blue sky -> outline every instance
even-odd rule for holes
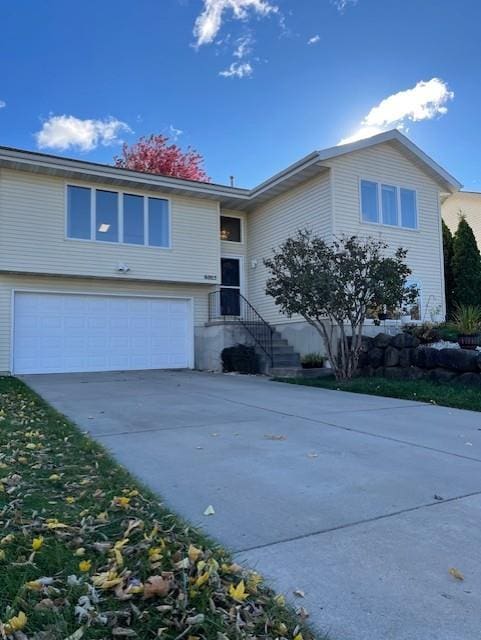
[[[397,126],[471,190],[481,190],[481,2],[477,0],[163,0],[84,0],[80,3],[61,0],[0,0],[0,144],[108,163],[120,149],[120,140],[132,142],[142,135],[159,132],[174,136],[181,146],[191,145],[204,155],[206,168],[213,181],[227,183],[230,175],[235,175],[237,186],[252,186],[313,150],[338,144],[341,140]]]

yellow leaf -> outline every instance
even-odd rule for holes
[[[293,640],[303,640],[303,638],[302,633],[298,633],[294,638]]]
[[[104,511],[104,512],[99,513],[96,519],[101,522],[108,522],[108,513]]]
[[[257,591],[258,586],[262,583],[262,576],[255,572],[251,572],[248,577],[246,585],[248,590],[253,593],[256,593]]]
[[[0,561],[6,560],[5,559],[5,551],[1,549],[0,550]]]
[[[464,575],[457,569],[453,567],[449,569],[449,574],[459,581],[463,581],[464,579]]]
[[[84,560],[79,563],[79,570],[82,572],[88,572],[91,568],[92,564],[90,560]]]
[[[81,547],[75,551],[75,555],[78,557],[81,557],[85,555],[85,548]]]
[[[278,606],[283,607],[285,606],[285,597],[281,594],[278,595],[274,597],[274,601]]]
[[[244,580],[241,580],[235,588],[233,584],[230,585],[229,590],[229,594],[233,600],[241,603],[248,597],[248,593],[246,592],[245,587]]]
[[[198,548],[191,544],[190,545],[188,549],[188,555],[189,559],[191,562],[195,563],[202,554],[202,550]]]
[[[52,474],[49,478],[50,481],[57,481],[61,479],[60,475],[56,474]]]
[[[92,583],[96,586],[106,590],[111,588],[122,582],[122,580],[115,571],[109,571],[92,576]]]
[[[10,635],[17,631],[21,630],[26,626],[27,622],[27,618],[26,614],[22,611],[20,611],[17,616],[10,618],[4,626],[4,630],[6,635]]]
[[[66,498],[66,502],[67,504],[71,504],[75,503],[75,498],[72,496],[67,496]]]
[[[35,538],[32,540],[32,548],[34,551],[38,551],[42,546],[44,541],[44,537],[40,536]]]
[[[203,573],[196,579],[195,584],[196,587],[200,587],[201,586],[209,580],[209,574],[210,573],[207,572]]]
[[[117,496],[113,498],[112,503],[113,506],[117,506],[125,509],[129,507],[130,499],[130,498],[123,496]]]

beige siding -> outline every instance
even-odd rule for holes
[[[334,232],[337,236],[343,233],[364,236],[371,236],[385,240],[389,245],[391,251],[400,246],[408,250],[407,261],[412,270],[413,276],[422,284],[422,314],[424,319],[431,320],[431,313],[444,317],[445,310],[441,229],[441,220],[439,206],[439,194],[440,188],[437,183],[390,144],[385,143],[362,150],[350,153],[331,160],[327,164],[331,167],[334,189]],[[410,230],[373,224],[362,223],[360,216],[359,182],[361,178],[414,189],[417,193],[419,230]]]
[[[290,320],[279,314],[273,300],[265,295],[265,284],[268,270],[264,267],[263,259],[271,256],[272,250],[277,248],[288,238],[299,230],[308,228],[328,238],[332,231],[331,208],[331,187],[328,171],[320,175],[283,195],[273,199],[261,207],[249,213],[247,217],[247,231],[249,240],[247,258],[247,287],[249,300],[266,320],[274,323],[299,320],[295,316]],[[257,261],[257,266],[253,269],[251,261]]]
[[[0,274],[0,372],[10,371],[11,347],[12,290],[17,290],[105,294],[185,297],[193,299],[194,309],[194,322],[195,326],[201,326],[207,321],[208,307],[208,295],[209,287],[202,285],[172,284],[157,284],[145,282],[117,282],[113,280],[100,280],[46,276],[14,275]]]
[[[168,249],[65,239],[65,183],[64,179],[5,169],[0,171],[0,270],[53,274],[69,274],[79,276],[118,277],[123,280],[140,279],[182,282],[205,282],[205,275],[219,276],[219,260],[220,248],[218,228],[219,222],[218,203],[202,199],[171,197],[172,248]],[[119,262],[128,264],[131,271],[127,274],[119,274],[116,269]],[[163,196],[159,193],[129,189],[128,193]],[[117,190],[111,185],[95,184],[98,189]],[[86,183],[82,186],[92,186]]]
[[[460,214],[465,215],[467,221],[471,227],[475,235],[478,245],[481,251],[481,193],[465,192],[458,192],[447,199],[442,205],[442,216],[445,222],[452,232],[455,233],[458,227]]]

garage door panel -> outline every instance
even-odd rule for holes
[[[15,296],[14,323],[13,367],[15,373],[42,373],[160,368],[182,368],[191,366],[192,342],[192,332],[190,304],[188,300],[115,296],[95,296],[87,294],[60,294],[25,292],[17,292]]]

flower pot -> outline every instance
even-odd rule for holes
[[[460,334],[458,337],[458,343],[462,349],[475,350],[479,346],[481,346],[481,334],[474,334],[470,335],[464,334]]]

